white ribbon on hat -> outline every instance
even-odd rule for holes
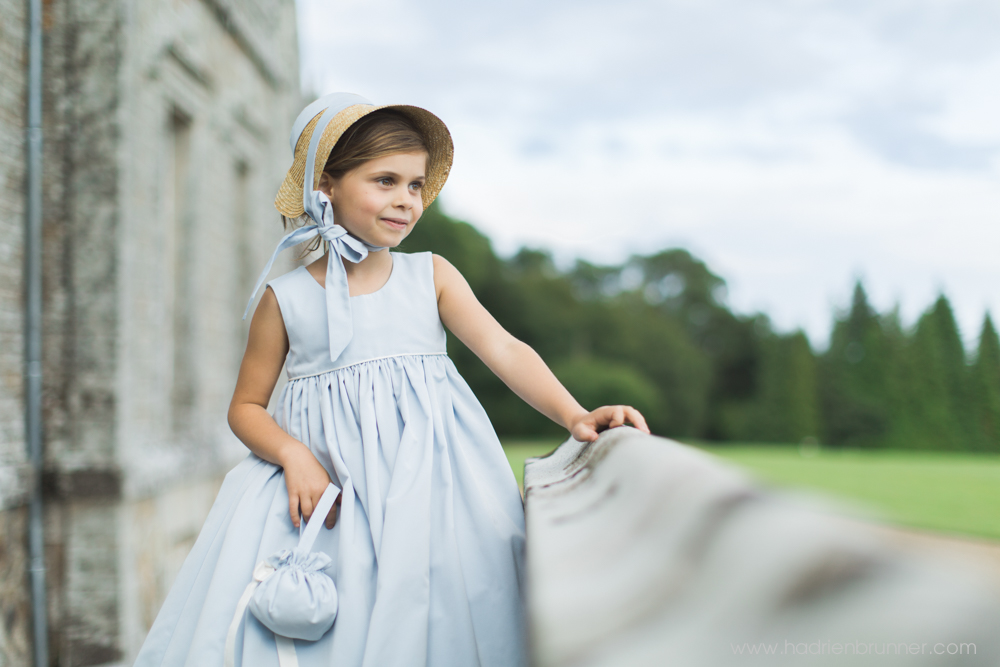
[[[336,361],[353,337],[353,323],[346,269],[340,258],[356,263],[365,259],[369,252],[383,250],[351,235],[344,227],[335,222],[331,202],[323,192],[313,189],[316,152],[323,133],[334,117],[346,108],[359,104],[372,106],[371,102],[360,96],[348,93],[334,93],[316,100],[301,112],[293,125],[290,142],[294,154],[299,138],[307,125],[318,113],[323,112],[313,131],[309,145],[303,179],[303,207],[306,213],[315,223],[292,231],[282,238],[257,281],[243,317],[245,319],[256,296],[280,251],[319,236],[328,243],[329,249],[325,285],[331,361]]]

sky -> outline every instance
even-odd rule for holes
[[[848,305],[855,280],[862,279],[877,309],[899,308],[907,326],[943,292],[950,298],[967,344],[974,345],[986,310],[1000,318],[1000,7],[996,0],[509,0],[505,2],[298,0],[303,90],[312,95],[350,90],[379,103],[407,103],[425,107],[446,121],[455,141],[455,162],[440,201],[446,213],[476,225],[504,256],[523,246],[549,249],[563,267],[580,258],[604,265],[671,247],[687,248],[727,281],[727,304],[739,313],[766,312],[780,331],[802,328],[818,348],[826,344],[834,314]]]

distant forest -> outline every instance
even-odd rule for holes
[[[872,308],[860,283],[856,286],[849,310],[836,316],[827,351],[815,352],[802,332],[776,333],[765,314],[739,315],[724,306],[725,281],[685,250],[671,249],[646,256],[634,256],[621,266],[598,266],[579,260],[570,271],[558,271],[548,253],[524,248],[509,260],[496,256],[488,239],[468,224],[449,218],[433,205],[400,249],[409,252],[431,250],[447,258],[461,271],[482,303],[513,335],[533,346],[586,408],[611,403],[631,404],[642,411],[654,433],[672,437],[720,441],[794,443],[815,441],[834,447],[1000,451],[1000,341],[988,313],[984,319],[976,353],[968,357],[948,300],[942,295],[909,329],[901,323],[898,312],[878,313]],[[540,436],[562,431],[515,396],[463,344],[449,337],[449,353],[487,411],[501,436]]]

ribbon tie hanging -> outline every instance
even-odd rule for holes
[[[313,131],[309,146],[303,182],[303,204],[306,214],[316,223],[292,231],[282,238],[257,281],[243,317],[245,319],[256,295],[281,251],[320,236],[329,247],[325,286],[331,360],[335,361],[351,341],[353,334],[353,323],[346,269],[341,258],[354,263],[363,261],[370,251],[379,251],[385,248],[371,245],[351,235],[345,228],[334,221],[332,204],[325,193],[312,189],[317,146],[325,129],[334,116],[348,106],[368,101],[353,95],[334,94],[318,100],[303,111],[293,128],[291,140],[293,150],[304,127],[319,111],[323,104],[329,103]]]

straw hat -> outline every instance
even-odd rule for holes
[[[345,131],[358,120],[379,109],[393,109],[406,115],[414,124],[423,137],[429,152],[428,168],[425,183],[421,191],[424,210],[434,201],[446,181],[453,160],[453,145],[449,131],[443,122],[433,114],[421,108],[408,105],[389,105],[377,106],[357,95],[346,93],[335,93],[323,97],[306,107],[294,123],[290,139],[294,160],[276,196],[275,208],[286,217],[297,218],[304,214],[303,194],[304,176],[309,160],[309,151],[315,143],[312,190],[317,189],[322,171],[333,148]],[[328,110],[335,112],[323,131],[317,143],[313,141],[314,130]]]

